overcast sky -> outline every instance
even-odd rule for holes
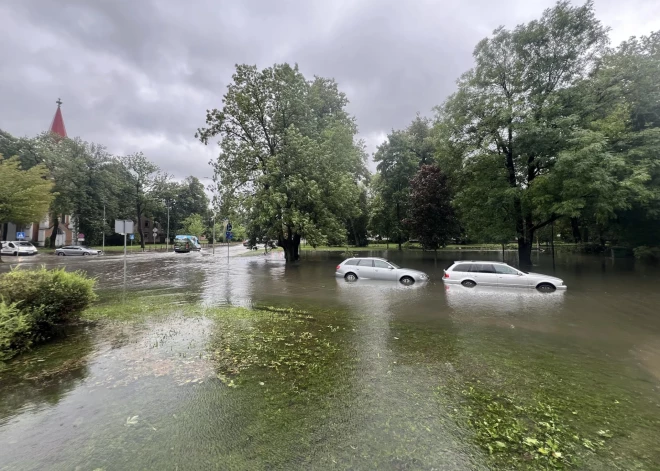
[[[304,74],[334,77],[350,100],[350,111],[356,116],[361,135],[371,153],[391,129],[405,127],[418,112],[427,115],[455,89],[455,80],[472,65],[471,53],[476,43],[501,24],[509,28],[540,16],[543,10],[556,2],[549,0],[406,0],[188,0],[0,0],[3,36],[0,52],[0,128],[17,136],[32,136],[49,128],[59,97],[63,102],[62,110],[68,135],[103,144],[118,156],[140,150],[176,178],[212,176],[208,161],[218,153],[215,145],[206,147],[194,139],[195,130],[204,124],[205,109],[222,107],[222,98],[236,63],[255,64],[262,68],[281,62],[298,63]],[[660,0],[595,0],[597,15],[611,29],[612,43],[660,29]]]

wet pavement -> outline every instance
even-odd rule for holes
[[[19,259],[23,268],[45,265],[83,271],[97,278],[101,300],[169,296],[184,306],[270,306],[305,311],[313,318],[300,334],[323,339],[333,353],[304,379],[294,377],[292,394],[285,376],[272,376],[273,368],[251,368],[239,388],[228,385],[219,368],[217,340],[232,329],[259,329],[259,321],[228,325],[201,312],[178,312],[140,322],[110,322],[84,328],[18,358],[0,371],[0,469],[487,469],[495,465],[473,439],[474,430],[457,416],[461,401],[454,395],[471,383],[527,398],[538,394],[577,410],[575,427],[583,434],[613,435],[603,446],[604,453],[582,456],[582,469],[652,469],[660,460],[660,307],[660,269],[631,260],[575,255],[537,256],[534,271],[562,277],[569,290],[547,293],[524,289],[444,287],[441,271],[454,260],[501,259],[501,252],[440,252],[436,261],[430,253],[393,251],[363,254],[389,258],[399,265],[426,271],[432,280],[407,287],[397,283],[360,280],[352,284],[334,278],[334,268],[343,258],[339,252],[303,252],[301,264],[285,266],[282,253],[242,257],[243,247],[232,247],[228,257],[226,248],[189,254],[155,253],[128,255],[125,273],[123,256],[61,258],[45,255]],[[313,382],[316,373],[325,380]]]

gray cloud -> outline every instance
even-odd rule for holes
[[[208,161],[217,153],[213,146],[205,147],[193,138],[196,128],[203,124],[206,108],[221,107],[222,96],[236,63],[249,63],[264,67],[283,61],[297,62],[305,74],[334,77],[348,96],[362,135],[371,152],[391,129],[403,127],[419,112],[427,115],[454,90],[456,78],[472,65],[471,52],[475,43],[501,24],[510,27],[538,16],[553,0],[456,1],[338,0],[332,2],[255,0],[240,2],[204,0],[181,2],[174,0],[111,1],[63,0],[4,1],[0,6],[4,30],[0,59],[0,127],[16,135],[33,135],[47,129],[55,109],[54,101],[61,96],[68,134],[106,145],[112,153],[121,154],[140,150],[175,177],[211,175]],[[632,0],[623,6],[614,0],[596,0],[597,13],[605,24],[613,26],[613,41],[660,28],[660,4],[655,0]]]

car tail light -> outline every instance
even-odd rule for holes
[[[450,277],[449,273],[445,272],[444,274],[444,278],[448,278]]]
[[[339,270],[341,266],[342,265],[337,265],[336,270]]]

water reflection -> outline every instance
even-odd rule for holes
[[[88,361],[95,348],[90,330],[86,328],[74,328],[61,338],[19,357],[0,366],[0,426],[19,411],[36,411],[45,407],[54,406],[79,385],[89,374]]]
[[[534,289],[478,286],[472,288],[468,288],[461,285],[445,285],[444,287],[448,306],[458,312],[473,312],[488,316],[505,314],[509,315],[513,314],[536,315],[556,312],[564,304],[566,291],[562,290],[549,293],[542,293]]]

